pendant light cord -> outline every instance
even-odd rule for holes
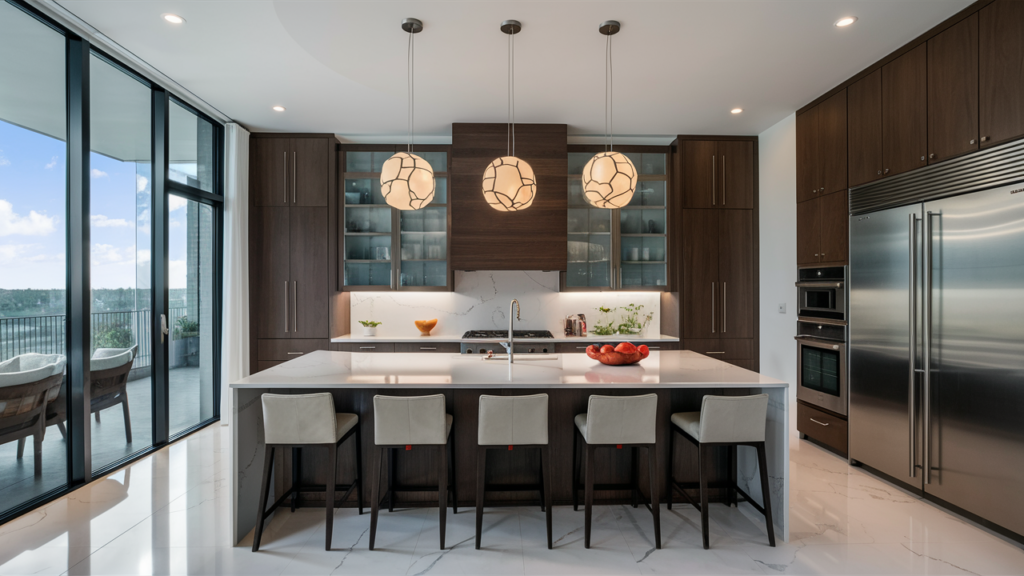
[[[408,112],[408,139],[407,152],[412,154],[413,146],[414,122],[414,76],[413,72],[414,68],[414,40],[415,34],[410,31],[407,53],[407,78]]]
[[[607,139],[606,147],[610,151],[614,149],[613,142],[613,85],[612,46],[611,48],[612,34],[606,35],[606,65],[605,69],[606,77],[605,97],[606,95],[605,118],[605,128]]]
[[[515,90],[514,85],[514,72],[515,68],[514,59],[514,33],[509,33],[508,52],[507,62],[508,64],[508,93],[507,114],[508,112],[507,129],[507,155],[511,156],[515,156],[515,115],[514,94]]]

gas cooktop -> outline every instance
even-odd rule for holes
[[[464,333],[462,337],[468,339],[508,339],[508,330],[471,330]],[[549,330],[514,330],[513,333],[514,338],[555,338]]]

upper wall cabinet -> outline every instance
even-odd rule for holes
[[[979,148],[978,123],[979,102],[978,67],[978,15],[974,14],[927,41],[928,122],[928,163],[938,162]]]
[[[806,111],[797,117],[797,197],[799,203],[821,195],[847,189],[847,93],[843,91],[836,94],[812,109]]]
[[[980,144],[983,148],[1024,134],[1024,2],[1016,0],[999,0],[980,10],[979,15],[979,74],[980,96],[979,114],[980,124]]]
[[[853,187],[868,183],[883,176],[882,125],[882,71],[878,69],[847,88],[848,108],[849,185]]]
[[[515,124],[515,156],[529,163],[534,171],[537,183],[537,193],[531,207],[515,212],[502,212],[489,207],[482,193],[483,172],[494,159],[508,155],[508,124],[483,124],[453,123],[452,128],[451,193],[451,265],[454,270],[552,270],[565,271],[567,266],[567,181],[568,171],[567,124]]]
[[[894,175],[927,165],[927,46],[923,44],[882,67],[882,147],[883,158],[882,175]]]
[[[748,140],[685,140],[679,139],[681,199],[682,208],[750,209],[754,208],[754,165],[753,142]]]
[[[250,173],[252,177],[250,184],[250,192],[255,206],[296,206],[327,207],[330,182],[329,168],[331,159],[333,139],[328,137],[288,138],[270,135],[250,139]]]

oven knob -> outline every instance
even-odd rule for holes
[[[481,353],[485,353],[487,352],[483,349],[480,349],[479,352]]]
[[[535,351],[535,349],[533,348],[529,348],[528,351],[528,353],[534,353]]]
[[[818,330],[822,330],[824,328],[820,325],[818,326],[817,327]]]
[[[548,349],[547,348],[543,348],[542,351],[543,353],[547,353],[548,351]]]
[[[839,346],[838,345],[834,345],[833,348],[834,350],[838,350],[839,348]]]

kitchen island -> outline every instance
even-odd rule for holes
[[[788,541],[788,384],[690,351],[655,352],[636,366],[604,366],[583,354],[516,355],[515,363],[469,355],[400,353],[381,354],[317,351],[232,383],[232,475],[230,482],[234,542],[240,541],[255,525],[264,451],[261,394],[331,391],[337,411],[359,413],[364,455],[372,455],[373,431],[372,397],[377,394],[404,395],[445,394],[447,411],[453,415],[454,479],[458,488],[458,505],[468,511],[475,502],[475,457],[478,397],[482,394],[509,395],[549,393],[549,431],[552,468],[549,472],[554,505],[571,504],[573,416],[585,412],[590,394],[631,395],[658,394],[657,438],[660,464],[667,465],[671,413],[699,410],[703,395],[769,394],[766,442],[771,497],[777,534]],[[743,490],[759,501],[762,497],[754,450],[740,447],[733,460],[724,449],[712,459],[713,481],[735,478]],[[537,453],[522,449],[488,459],[488,478],[504,484],[536,483]],[[639,486],[647,486],[645,455],[634,463],[629,450],[601,454],[598,483],[628,482],[632,466],[639,464]],[[425,485],[437,480],[427,450],[400,453],[395,466],[396,483]],[[290,470],[300,475],[302,484],[326,484],[326,456],[311,450],[298,460],[281,450],[274,470]],[[676,477],[695,495],[697,483],[697,449],[677,437],[674,456]],[[536,505],[540,500],[534,492],[488,492],[488,505]],[[339,451],[339,483],[354,477],[354,450],[346,447]],[[436,506],[436,493],[404,493],[397,506]],[[629,503],[629,491],[597,491],[596,505]],[[363,456],[363,505],[369,506],[370,458]],[[723,487],[710,489],[710,502],[727,502],[734,494]],[[274,494],[280,494],[291,484],[287,474],[275,473]],[[658,483],[662,503],[668,495],[667,469]],[[298,501],[322,505],[322,494],[309,494]],[[355,493],[342,506],[355,506]]]

